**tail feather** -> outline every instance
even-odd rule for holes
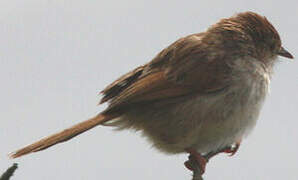
[[[14,152],[9,155],[11,158],[15,158],[34,152],[40,151],[50,147],[56,144],[67,141],[72,138],[96,126],[114,118],[116,117],[112,116],[109,116],[100,114],[95,117],[82,122],[75,125],[62,131],[52,135],[44,138],[32,144],[25,147]]]

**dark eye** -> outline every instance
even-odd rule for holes
[[[273,52],[280,49],[280,46],[275,42],[270,42],[269,48],[271,49],[269,50]]]

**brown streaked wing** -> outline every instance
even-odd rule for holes
[[[126,88],[129,86],[138,79],[139,76],[141,75],[144,68],[144,66],[141,66],[137,68],[130,72],[125,74],[106,87],[105,89],[100,92],[100,93],[104,94],[104,95],[99,104],[101,104],[111,99],[116,96]]]
[[[167,80],[164,74],[164,71],[160,71],[148,75],[143,78],[140,79],[133,84],[122,92],[117,96],[111,100],[109,108],[111,107],[120,106],[127,104],[131,104],[141,102],[151,101],[165,99],[171,97],[180,96],[188,93],[192,90],[186,86],[180,85],[178,85],[172,82]]]
[[[228,86],[229,82],[226,80],[231,70],[226,65],[224,58],[219,56],[210,58],[209,53],[210,49],[206,48],[201,40],[202,34],[195,34],[178,40],[160,53],[149,63],[138,70],[138,68],[131,72],[142,72],[136,76],[135,73],[129,73],[119,80],[110,85],[110,89],[122,83],[121,81],[134,77],[124,88],[113,92],[111,96],[103,101],[109,100],[110,102],[106,112],[114,109],[118,109],[127,105],[132,105],[136,103],[143,103],[177,97],[193,93],[204,94],[220,90]],[[104,90],[103,92],[106,97],[108,92],[112,90]]]

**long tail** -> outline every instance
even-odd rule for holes
[[[9,155],[11,158],[15,158],[34,152],[40,151],[62,142],[67,141],[76,136],[96,126],[114,118],[116,117],[114,116],[109,116],[101,114],[100,114],[92,118],[77,124],[69,128],[57,133],[50,136],[44,138],[32,144],[25,147],[14,152]]]

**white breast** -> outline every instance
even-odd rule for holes
[[[231,65],[235,71],[235,76],[229,89],[216,97],[209,97],[210,103],[209,107],[214,109],[210,112],[215,114],[206,114],[205,120],[202,124],[201,127],[198,131],[198,139],[196,146],[199,152],[208,152],[227,147],[234,143],[239,141],[249,134],[255,125],[265,98],[269,90],[271,70],[265,69],[262,63],[253,59],[252,60],[244,61],[243,60],[235,61]],[[215,116],[214,118],[210,118],[207,116]]]

